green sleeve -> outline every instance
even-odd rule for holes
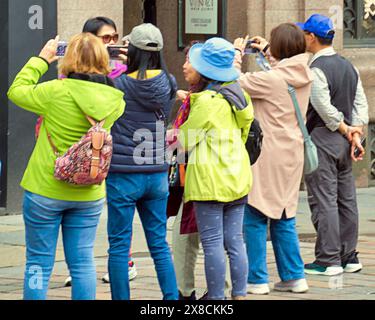
[[[8,98],[15,104],[24,109],[40,115],[45,115],[47,110],[48,102],[53,98],[53,88],[55,84],[55,81],[51,81],[40,84],[38,84],[40,79],[48,70],[48,66],[47,62],[40,58],[32,57],[26,64],[18,74],[15,79],[8,92]]]
[[[188,120],[181,126],[178,136],[179,141],[186,151],[190,151],[205,138],[207,132],[209,128],[210,121],[209,116],[210,113],[207,109],[207,104],[206,104],[198,99],[191,108]]]
[[[242,140],[245,145],[249,137],[249,134],[251,127],[252,122],[251,122],[242,129]]]

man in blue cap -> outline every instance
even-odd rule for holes
[[[368,124],[368,104],[358,72],[351,63],[336,53],[333,47],[335,32],[332,20],[324,15],[314,14],[304,23],[297,24],[304,31],[307,44],[307,50],[314,54],[311,63],[314,79],[307,117],[307,127],[318,149],[319,167],[315,172],[305,177],[313,223],[317,233],[315,252],[316,259],[314,263],[305,265],[305,273],[332,276],[347,272],[358,272],[363,268],[357,257],[358,227],[358,210],[355,183],[352,171],[352,161],[362,160],[365,151],[361,144],[362,127]],[[354,157],[354,147],[359,147],[361,153],[358,157]]]

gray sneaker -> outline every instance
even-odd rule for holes
[[[247,293],[255,295],[267,295],[270,293],[270,289],[268,284],[247,284]]]
[[[302,293],[306,293],[309,289],[306,279],[300,279],[298,280],[294,280],[282,282],[275,284],[274,289],[276,291],[285,292]]]

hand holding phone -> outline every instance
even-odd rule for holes
[[[41,51],[39,55],[39,57],[43,58],[45,60],[50,64],[56,61],[58,58],[56,55],[56,53],[58,45],[59,40],[59,36],[56,36],[55,39],[52,39],[48,41]]]
[[[366,139],[367,138],[363,137],[359,140],[360,146],[358,143],[358,139],[357,142],[355,138],[353,139],[352,150],[352,159],[356,162],[360,160],[363,160],[363,156],[365,155],[365,151],[364,149],[366,146]]]
[[[111,59],[123,60],[124,59],[120,57],[122,56],[125,56],[126,58],[127,50],[127,46],[123,45],[112,45],[107,47],[108,52]]]
[[[251,46],[253,45],[251,44],[255,44],[258,43],[254,40],[248,40],[248,41],[245,48],[244,53],[248,55],[253,54],[257,54],[260,50]]]
[[[255,54],[261,51],[264,51],[265,49],[269,44],[267,40],[259,36],[253,36],[246,44],[246,49],[248,49],[248,53],[246,54]]]

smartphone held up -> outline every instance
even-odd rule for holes
[[[120,54],[121,55],[125,55],[126,53],[127,46],[123,45],[110,45],[112,46],[107,46],[108,53],[110,57],[110,59],[119,59]],[[67,47],[68,46],[68,42],[64,41],[59,41],[58,44],[56,56],[61,58],[65,56]]]
[[[124,45],[112,45],[107,47],[110,58],[111,59],[119,59],[120,55],[125,55],[126,53],[124,52],[128,47]]]
[[[64,57],[65,55],[68,44],[67,42],[63,41],[59,41],[58,43],[56,56],[59,57]]]
[[[249,40],[247,43],[245,48],[244,53],[248,55],[252,54],[256,54],[260,51],[256,48],[254,48],[253,49],[252,44],[256,44],[257,42],[254,40]]]

